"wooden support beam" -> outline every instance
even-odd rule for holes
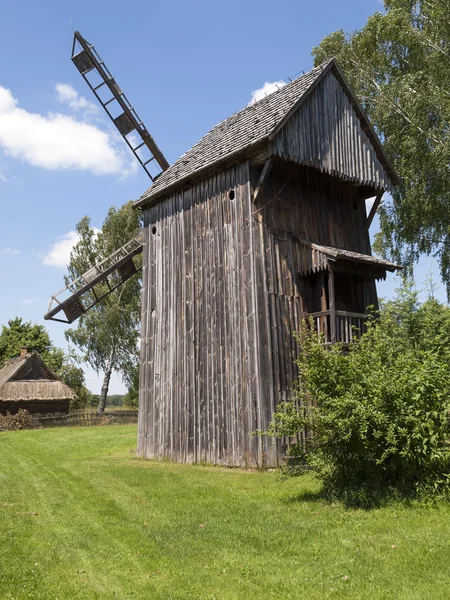
[[[377,195],[371,209],[366,221],[367,223],[368,228],[370,228],[371,224],[379,206],[383,195],[385,191],[380,191]]]
[[[269,174],[273,164],[273,157],[267,159],[262,170],[260,177],[253,195],[253,203],[257,203],[256,202],[257,197],[261,190]]]
[[[335,296],[334,273],[332,269],[329,270],[328,287],[329,299],[330,321],[330,340],[332,344],[336,343],[336,315]]]
[[[321,311],[326,313],[328,309],[327,300],[327,292],[326,273],[323,273],[321,279],[321,296],[320,300],[321,306]],[[325,340],[329,340],[329,333],[327,325],[327,315],[326,314],[318,319],[317,323],[320,323],[320,330],[325,334]]]

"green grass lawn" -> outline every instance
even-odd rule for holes
[[[318,598],[385,599],[448,599],[450,595],[450,507],[443,504],[434,507],[394,505],[369,511],[349,509],[322,502],[318,496],[319,484],[311,477],[281,482],[276,472],[252,472],[147,461],[134,458],[136,426],[121,426],[56,429],[0,433],[0,599],[8,599],[158,599],[314,599]]]

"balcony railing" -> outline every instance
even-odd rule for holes
[[[324,343],[329,344],[337,342],[344,344],[350,344],[356,339],[360,337],[366,330],[366,325],[365,321],[368,315],[338,310],[334,311],[334,328],[332,323],[331,310],[311,313],[306,315],[307,319],[312,318],[316,329],[319,335],[323,335]]]

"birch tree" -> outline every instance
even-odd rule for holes
[[[138,360],[138,343],[139,335],[141,278],[140,273],[135,275],[115,291],[105,298],[79,318],[76,328],[69,329],[65,332],[66,338],[81,350],[84,361],[90,365],[97,374],[103,375],[103,381],[98,409],[99,414],[104,413],[112,372],[117,371],[126,381]],[[90,218],[86,216],[75,226],[80,239],[72,251],[68,270],[70,280],[79,277],[93,266],[111,254],[134,236],[140,227],[140,217],[138,212],[132,208],[132,201],[118,209],[111,207],[99,233],[91,225]]]
[[[439,262],[441,275],[450,298],[450,0],[384,0],[384,13],[378,12],[371,16],[363,28],[350,34],[340,30],[325,37],[313,51],[315,63],[336,56],[379,134],[402,180],[401,184],[379,209],[381,230],[376,240],[376,249],[391,258],[404,264],[410,272],[421,253],[436,256]]]

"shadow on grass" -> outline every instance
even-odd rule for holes
[[[325,499],[322,492],[320,491],[305,490],[305,491],[296,494],[282,499],[282,502],[286,504],[290,504],[310,502],[312,503],[324,501]]]
[[[347,509],[364,510],[368,510],[379,509],[390,505],[399,504],[405,507],[410,507],[415,504],[424,502],[424,499],[409,491],[395,489],[349,488],[342,490],[331,490],[325,485],[317,490],[305,490],[299,493],[283,498],[282,502],[286,504],[307,503],[339,504]],[[430,502],[429,497],[426,501]]]

